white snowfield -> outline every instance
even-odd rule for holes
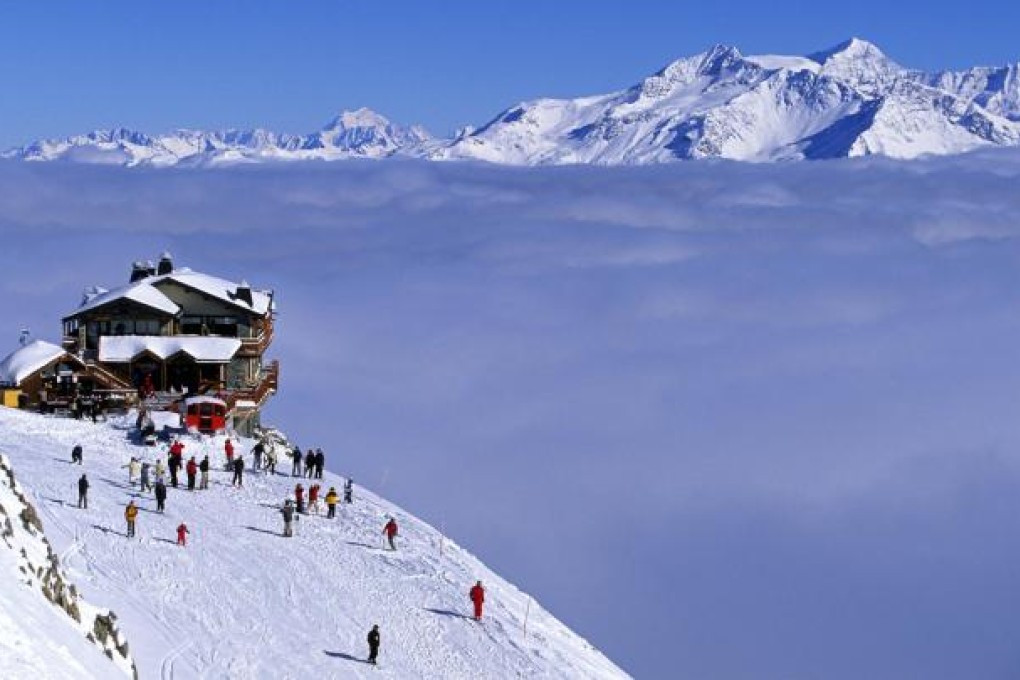
[[[335,521],[321,516],[300,516],[293,538],[282,538],[281,501],[294,495],[289,458],[280,461],[276,477],[246,470],[243,489],[233,488],[223,467],[222,438],[185,437],[185,459],[209,453],[214,469],[208,491],[169,488],[166,514],[156,513],[154,497],[127,482],[130,456],[165,457],[165,445],[154,450],[135,445],[130,437],[133,415],[97,425],[0,408],[0,450],[11,459],[23,489],[37,507],[47,534],[71,579],[91,602],[114,610],[142,678],[509,678],[514,677],[615,678],[627,675],[535,602],[433,528],[357,485],[353,505],[339,505]],[[85,662],[64,674],[63,657],[42,642],[21,667],[0,667],[2,677],[87,677]],[[467,591],[479,579],[487,589],[484,621],[473,622]],[[379,624],[382,638],[378,669],[368,665],[366,635],[373,624]],[[38,637],[45,624],[0,616],[0,631],[26,626],[25,636]],[[400,526],[396,552],[383,549],[382,527],[391,514]],[[131,499],[140,507],[136,538],[126,538],[124,508]],[[77,480],[84,471],[92,483],[88,511],[76,508]],[[191,531],[186,548],[176,545],[176,528],[183,520]],[[84,447],[84,466],[70,464],[70,450],[78,442]],[[342,493],[342,479],[326,472],[322,496],[332,486]],[[18,605],[7,582],[0,589],[0,603]]]

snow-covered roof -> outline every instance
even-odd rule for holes
[[[104,292],[88,297],[82,306],[73,313],[77,314],[100,307],[116,300],[127,299],[168,314],[175,315],[180,311],[180,307],[160,291],[151,285],[152,278],[132,283],[124,287]]]
[[[242,308],[249,309],[261,315],[267,314],[271,308],[272,299],[270,295],[262,291],[251,289],[252,304],[248,304],[246,300],[239,298],[236,293],[240,284],[217,277],[193,271],[187,268],[183,268],[166,275],[145,279],[149,281],[156,279],[155,283],[164,280],[172,280],[216,298]]]
[[[202,395],[204,396],[189,397],[184,400],[185,405],[189,406],[193,404],[210,403],[225,406],[225,402],[221,399],[214,397]]]
[[[0,383],[10,383],[18,385],[27,377],[65,354],[65,350],[59,346],[42,340],[34,340],[10,354],[0,362]]]
[[[229,338],[198,336],[194,337],[169,336],[103,336],[99,338],[99,361],[103,362],[122,363],[129,362],[143,352],[148,352],[163,360],[180,352],[186,353],[197,362],[222,363],[229,361],[241,346],[241,340],[234,338]]]
[[[171,315],[176,315],[182,308],[160,289],[160,284],[169,281],[175,282],[235,306],[252,311],[261,316],[268,314],[272,307],[272,296],[264,291],[251,289],[251,305],[245,299],[237,295],[237,289],[243,285],[217,277],[193,271],[187,268],[181,268],[168,274],[151,276],[118,288],[87,297],[85,301],[71,316],[100,307],[116,300],[127,299]]]

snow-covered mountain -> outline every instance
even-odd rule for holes
[[[902,67],[869,42],[855,38],[829,49],[806,56],[744,55],[735,47],[718,45],[702,53],[676,61],[634,86],[614,93],[574,99],[539,99],[518,103],[480,127],[465,126],[453,139],[433,139],[420,127],[402,128],[367,109],[343,113],[321,131],[305,136],[281,135],[262,130],[209,133],[185,130],[154,137],[122,129],[36,143],[6,152],[10,158],[161,165],[279,160],[370,158],[408,156],[439,160],[476,160],[512,165],[591,164],[610,165],[663,163],[686,159],[719,158],[752,161],[832,158],[878,154],[900,158],[960,153],[983,146],[1020,146],[1020,64],[930,74]]]
[[[210,132],[181,130],[154,136],[122,128],[95,132],[63,139],[45,140],[6,152],[3,156],[36,161],[62,160],[92,163],[108,163],[132,166],[140,165],[167,166],[182,164],[210,164],[283,160],[332,160],[354,158],[379,158],[399,153],[414,153],[431,139],[422,127],[404,128],[393,124],[382,116],[364,107],[355,111],[343,111],[319,131],[306,135],[279,134],[263,129]]]
[[[166,453],[135,444],[130,436],[133,417],[96,424],[0,408],[0,448],[18,471],[19,489],[33,504],[69,578],[88,599],[114,607],[140,677],[293,678],[492,678],[525,677],[615,678],[627,675],[536,603],[438,531],[357,485],[353,504],[339,506],[336,521],[317,515],[300,516],[294,538],[283,538],[280,507],[299,481],[286,474],[245,473],[243,489],[231,487],[229,474],[223,471],[223,438],[185,437],[185,456],[209,454],[214,466],[208,491],[169,490],[166,514],[157,513],[153,496],[130,483],[125,465],[133,455],[152,461]],[[0,637],[23,649],[19,657],[0,653],[0,678],[114,677],[113,666],[68,623],[51,629],[36,621],[36,610],[55,618],[40,595],[33,596],[20,582],[5,576],[0,582],[0,606],[36,597],[31,617],[0,616]],[[485,617],[473,622],[466,591],[479,579],[487,589]],[[366,664],[366,633],[376,623],[383,633],[378,670]],[[382,526],[390,515],[399,522],[398,551],[382,550]],[[132,499],[140,508],[137,539],[124,534],[124,506]],[[76,482],[84,469],[92,483],[87,511],[76,508]],[[191,531],[187,548],[175,545],[175,529],[183,520]],[[69,451],[77,442],[84,446],[84,465],[70,465]],[[343,480],[327,472],[322,486],[341,489]],[[79,664],[68,661],[69,650],[83,649]],[[6,552],[0,544],[0,572],[4,572]],[[242,440],[241,450],[246,452],[253,442]]]

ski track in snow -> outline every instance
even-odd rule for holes
[[[168,488],[167,514],[156,514],[153,495],[129,484],[124,466],[133,454],[152,461],[165,455],[165,446],[150,450],[130,443],[130,417],[98,425],[0,409],[0,450],[11,457],[16,473],[39,510],[47,533],[74,581],[90,600],[116,611],[143,678],[300,678],[315,673],[344,678],[626,677],[625,673],[535,603],[531,603],[527,639],[522,634],[529,597],[491,572],[455,543],[411,515],[357,486],[354,505],[339,505],[336,521],[313,515],[299,517],[293,539],[283,539],[279,508],[299,480],[283,473],[273,476],[246,471],[243,489],[230,487],[230,475],[222,469],[222,438],[185,437],[185,456],[209,454],[213,467],[207,492]],[[483,624],[471,620],[467,589],[480,578],[488,591]],[[382,631],[379,668],[365,664],[367,631],[376,622]],[[388,515],[396,516],[400,529],[395,553],[383,547],[382,527]],[[128,540],[122,511],[130,499],[140,507],[136,537]],[[90,477],[89,510],[76,508],[76,482],[83,470]],[[177,547],[175,528],[183,519],[191,530],[186,548]],[[75,442],[85,446],[84,466],[71,465],[68,458]],[[321,496],[332,486],[341,491],[343,479],[326,472]]]

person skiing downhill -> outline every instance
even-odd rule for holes
[[[367,636],[367,640],[369,647],[369,654],[367,662],[373,665],[377,665],[377,659],[380,643],[380,636],[378,624],[375,624]]]
[[[281,511],[284,523],[283,536],[286,537],[293,537],[293,520],[295,519],[293,501],[289,499],[287,499]]]
[[[87,495],[89,487],[89,483],[84,472],[78,482],[78,490],[79,494],[78,499],[78,508],[88,509],[88,502]]]
[[[73,447],[71,457],[72,459],[72,463],[83,464],[83,448],[81,444],[77,444]]]
[[[331,519],[335,517],[336,506],[339,500],[338,495],[334,487],[331,486],[325,497],[325,502],[327,506],[327,518]]]
[[[127,524],[127,537],[130,538],[135,536],[135,523],[138,513],[138,508],[131,500],[126,508],[124,514]]]
[[[157,505],[157,511],[161,513],[165,512],[165,503],[167,495],[167,489],[162,478],[158,478],[154,487],[154,492]]]
[[[483,605],[485,598],[485,591],[480,580],[469,590],[469,596],[474,606],[474,619],[479,622],[482,619]]]
[[[395,520],[392,516],[385,526],[383,532],[386,536],[391,550],[396,550],[394,540],[398,533],[398,528]]]
[[[183,521],[177,528],[177,545],[184,547],[186,547],[187,535],[190,533],[185,523]]]

